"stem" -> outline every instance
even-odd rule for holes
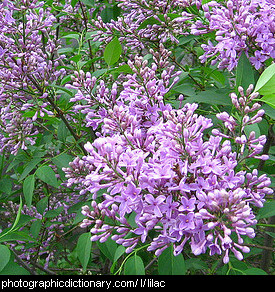
[[[14,249],[10,247],[10,248],[12,251],[14,255],[16,261],[24,268],[28,271],[29,271],[31,275],[37,275],[37,274],[34,269],[33,269],[20,258]]]
[[[245,243],[245,246],[248,246],[257,248],[262,249],[268,251],[275,252],[275,248],[270,247],[266,246],[259,245],[255,244],[251,244]]]
[[[75,132],[74,130],[69,123],[63,113],[61,109],[55,104],[54,99],[52,92],[49,92],[51,96],[50,98],[49,94],[46,98],[46,99],[57,113],[57,117],[60,117],[74,138],[78,143],[84,154],[85,155],[87,155],[87,153],[82,142],[78,142],[80,138]],[[32,83],[39,92],[41,94],[43,94],[44,93],[44,89],[38,82],[34,77],[29,74],[27,74],[27,76]],[[15,64],[17,64],[16,60],[13,58],[12,58]]]
[[[2,179],[2,175],[4,167],[5,155],[5,150],[3,150],[1,162],[0,169],[0,179]]]
[[[51,97],[47,95],[46,99],[57,113],[57,117],[60,117],[76,141],[79,141],[80,137],[76,134],[74,130],[69,123],[65,117],[62,111],[55,103],[53,97],[53,95],[50,91]],[[38,90],[42,95],[44,92],[43,88],[39,85],[37,81],[29,74],[27,76]],[[87,153],[82,142],[79,142],[79,145],[85,155],[87,155]]]
[[[178,63],[174,57],[172,58],[170,57],[175,64],[182,70],[183,70],[183,71],[188,73],[188,75],[196,85],[200,87],[201,90],[204,90],[204,86],[202,85],[197,81],[195,79],[190,73],[186,71],[184,67],[179,63]]]
[[[270,234],[265,233],[264,238],[264,246],[268,248],[263,250],[262,254],[261,265],[261,269],[265,270],[267,272],[269,271],[271,259],[272,259],[272,253],[274,252],[274,248],[273,251],[268,249],[271,248],[272,248],[274,239],[269,235]],[[273,145],[275,141],[275,137],[273,129],[273,125],[270,125],[266,142],[263,149],[263,153],[261,154],[268,154],[269,151],[271,146]],[[267,227],[266,230],[268,232],[274,232],[275,230],[275,216],[271,216],[268,220],[267,224],[263,224]],[[262,170],[264,166],[265,161],[261,160],[258,166],[258,170]]]
[[[54,103],[53,98],[52,100],[49,96],[46,98],[51,105],[55,110],[57,112],[57,116],[61,118],[61,119],[64,123],[76,141],[78,141],[80,138],[75,132],[74,130],[69,123],[65,117],[63,113],[58,106]],[[80,142],[79,145],[82,150],[83,151],[86,156],[87,154],[87,153],[82,142]]]
[[[273,243],[274,239],[270,235],[266,233],[264,237],[264,248],[262,254],[261,265],[261,269],[262,269],[268,273],[269,271],[270,266],[272,258],[272,255],[275,251],[275,249],[271,247],[273,247]],[[266,228],[267,233],[268,232],[274,232],[275,230],[275,216],[273,216],[268,219],[268,224],[266,225],[271,225]]]
[[[140,250],[144,248],[149,246],[151,244],[147,244],[143,246],[136,249],[126,256],[122,263],[120,267],[114,274],[115,275],[119,273],[120,274],[124,265],[128,258],[134,254],[135,254]]]
[[[267,139],[265,144],[263,150],[262,154],[268,154],[270,147],[274,144],[275,140],[275,135],[273,129],[273,125],[270,125],[268,131]],[[265,162],[265,160],[261,160],[258,165],[258,170],[262,170],[264,166]]]
[[[80,6],[83,16],[83,17],[85,28],[86,33],[88,30],[88,22],[86,14],[84,10],[83,5],[81,1],[79,1]],[[88,44],[89,48],[90,58],[93,59],[93,55],[92,51],[91,40],[88,40]],[[95,64],[91,63],[91,67],[94,72],[95,70],[94,65]]]
[[[258,225],[256,226],[268,227],[275,228],[275,224],[269,224],[259,223],[255,225]]]
[[[46,268],[35,262],[34,263],[31,259],[30,263],[34,266],[50,275],[55,275],[57,274],[52,271]]]

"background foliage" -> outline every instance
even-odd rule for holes
[[[254,227],[256,238],[245,237],[245,243],[251,250],[241,262],[231,255],[228,263],[224,264],[218,253],[211,257],[207,254],[195,256],[187,246],[179,255],[175,256],[171,245],[158,256],[147,251],[148,241],[136,245],[130,253],[125,253],[126,247],[119,245],[109,237],[106,241],[91,241],[90,228],[80,228],[82,220],[86,218],[81,212],[83,206],[90,205],[93,200],[93,193],[84,191],[76,184],[70,183],[68,172],[74,158],[88,154],[84,144],[96,140],[96,130],[87,124],[85,111],[86,101],[81,104],[83,111],[77,111],[75,107],[80,99],[77,88],[80,78],[92,84],[97,77],[97,85],[103,87],[101,81],[111,90],[121,90],[123,82],[127,80],[127,74],[133,75],[133,69],[127,62],[139,54],[151,65],[161,43],[170,53],[168,59],[178,73],[178,80],[165,95],[165,101],[177,109],[183,104],[195,102],[199,104],[197,112],[212,120],[215,127],[222,127],[217,114],[225,111],[231,114],[233,106],[228,93],[233,92],[239,95],[238,87],[242,86],[246,90],[250,84],[254,84],[254,91],[260,93],[256,100],[266,112],[260,122],[246,127],[246,136],[253,130],[257,136],[266,135],[267,139],[262,154],[269,155],[267,160],[248,158],[240,167],[246,170],[258,169],[260,174],[266,174],[271,180],[270,188],[274,188],[275,139],[274,135],[275,101],[274,29],[264,41],[272,48],[259,50],[261,43],[259,31],[256,47],[248,47],[233,52],[231,44],[225,43],[224,48],[206,57],[207,50],[213,50],[210,44],[222,44],[216,33],[218,29],[209,14],[216,13],[215,6],[208,11],[204,5],[211,1],[186,1],[184,6],[177,6],[177,1],[161,1],[160,6],[171,4],[171,12],[151,11],[155,1],[144,1],[153,4],[146,8],[141,1],[106,1],[86,0],[56,1],[50,0],[42,1],[2,1],[0,11],[0,95],[1,99],[0,218],[0,274],[84,274],[169,275],[202,274],[237,275],[274,274],[274,251],[275,205],[273,195],[268,193],[263,208],[253,207],[258,222]],[[144,9],[146,17],[138,19],[132,13],[135,5]],[[232,1],[216,1],[229,10]],[[273,4],[269,4],[271,17],[275,17]],[[73,169],[74,173],[78,173],[80,182],[82,169]],[[202,33],[207,25],[214,25],[211,29]],[[247,5],[252,1],[234,1]],[[103,191],[99,191],[97,200],[101,200]],[[111,87],[116,81],[118,88]],[[262,12],[259,8],[254,14]]]

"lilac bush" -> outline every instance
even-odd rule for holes
[[[270,234],[273,228],[274,204],[273,198],[274,176],[274,3],[270,0],[257,1],[249,0],[205,1],[193,0],[47,1],[32,0],[16,1],[5,0],[0,3],[0,260],[0,275],[12,271],[16,274],[131,274],[133,261],[141,274],[226,274],[273,273],[269,255],[273,250]]]

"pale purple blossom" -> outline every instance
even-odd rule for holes
[[[218,63],[218,68],[222,69],[226,68],[230,71],[235,68],[242,53],[246,55],[252,64],[257,70],[263,67],[266,60],[270,58],[274,59],[275,55],[275,37],[274,39],[275,28],[274,24],[275,10],[274,2],[267,1],[241,0],[230,0],[226,1],[211,1],[202,5],[202,9],[205,17],[205,21],[201,21],[201,17],[191,25],[191,33],[197,35],[214,32],[216,42],[208,41],[208,44],[201,44],[205,52],[200,58],[203,63],[208,59],[212,58],[211,65]]]
[[[140,57],[136,57],[134,62],[128,61],[135,74],[129,74],[120,91],[116,90],[116,99],[111,98],[103,82],[87,95],[82,94],[86,89],[85,76],[81,76],[81,82],[74,83],[80,91],[78,95],[100,109],[107,107],[106,116],[99,123],[103,133],[92,143],[87,142],[85,147],[88,155],[72,164],[70,168],[64,169],[70,186],[74,179],[77,187],[93,194],[92,208],[84,207],[87,220],[82,222],[84,227],[91,225],[92,240],[105,241],[109,236],[118,243],[126,247],[126,252],[132,252],[139,241],[143,243],[149,239],[148,235],[152,229],[155,235],[150,239],[148,251],[154,251],[157,256],[172,243],[175,255],[179,254],[188,242],[195,256],[209,251],[210,255],[218,254],[223,256],[223,261],[227,264],[230,250],[238,259],[242,259],[242,253],[250,250],[244,243],[243,236],[254,237],[256,232],[251,227],[257,222],[251,205],[263,206],[265,195],[273,192],[269,187],[270,180],[265,174],[259,177],[256,169],[251,172],[237,170],[238,162],[248,157],[265,158],[261,154],[265,140],[264,137],[255,138],[255,134],[246,135],[243,126],[234,118],[227,113],[222,113],[217,115],[226,131],[226,135],[219,129],[212,129],[213,134],[208,137],[203,133],[214,125],[211,120],[196,113],[198,105],[185,103],[180,109],[174,109],[168,104],[164,104],[164,97],[177,75],[167,68],[165,74],[156,75],[156,66],[163,66],[157,62],[150,67]],[[264,112],[252,101],[256,97],[251,86],[245,94],[241,87],[239,99],[232,93],[232,103],[243,116],[247,116],[247,124],[257,123]],[[75,104],[75,112],[80,110],[84,113],[98,115],[93,109]],[[84,165],[87,173],[77,177],[72,168],[77,170],[80,163]],[[97,193],[104,188],[103,203],[96,203]],[[102,217],[111,218],[114,225],[102,225]],[[233,150],[232,144],[240,149],[238,153]],[[231,237],[234,232],[237,236],[237,241]]]

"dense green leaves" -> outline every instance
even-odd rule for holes
[[[269,135],[264,151],[270,158],[263,162],[253,158],[245,159],[248,149],[244,149],[236,167],[232,166],[234,173],[250,173],[255,169],[271,178],[274,187],[274,172],[275,152],[273,135],[275,114],[275,65],[272,58],[265,60],[257,71],[251,61],[258,45],[234,53],[234,47],[226,53],[240,56],[237,66],[230,71],[219,68],[219,60],[215,58],[222,53],[222,47],[204,63],[200,60],[204,53],[203,45],[211,42],[215,46],[219,41],[215,30],[205,33],[193,33],[194,29],[181,30],[182,25],[191,25],[198,19],[206,26],[210,19],[205,18],[205,11],[195,5],[183,7],[166,6],[162,13],[161,5],[165,5],[166,0],[159,3],[160,7],[146,7],[139,1],[149,17],[135,20],[136,12],[128,18],[127,2],[117,1],[76,0],[62,1],[45,0],[40,8],[25,7],[21,10],[19,1],[13,1],[19,7],[9,16],[8,12],[3,16],[0,24],[11,21],[10,30],[3,30],[0,48],[1,98],[0,140],[10,142],[1,144],[0,171],[0,275],[49,274],[80,274],[151,275],[182,275],[205,274],[232,275],[264,275],[275,272],[272,266],[260,270],[264,260],[262,251],[272,251],[270,246],[266,247],[266,236],[275,239],[271,217],[275,215],[275,203],[271,194],[267,194],[263,209],[250,204],[258,222],[252,226],[257,235],[256,239],[243,236],[244,241],[251,249],[251,254],[244,254],[244,261],[236,260],[231,249],[227,265],[222,263],[223,252],[210,257],[208,252],[197,256],[193,254],[188,241],[182,253],[174,257],[172,244],[157,257],[154,252],[146,250],[154,237],[163,234],[160,214],[152,219],[157,221],[155,228],[138,220],[140,210],[144,218],[151,216],[149,202],[145,207],[128,213],[127,202],[123,202],[126,212],[121,225],[131,230],[123,240],[140,238],[137,230],[145,229],[143,235],[146,239],[129,248],[131,243],[118,244],[114,240],[120,233],[116,226],[121,218],[109,217],[104,212],[100,215],[91,207],[93,199],[100,204],[113,187],[106,187],[96,192],[84,178],[91,173],[93,156],[86,156],[84,145],[88,142],[93,143],[97,137],[107,136],[117,128],[124,142],[129,144],[129,149],[134,148],[130,141],[139,143],[137,155],[144,150],[148,139],[143,140],[151,122],[146,108],[152,111],[154,119],[171,122],[168,113],[162,114],[157,106],[178,109],[189,103],[199,103],[195,113],[211,119],[214,125],[205,131],[204,142],[208,141],[212,129],[217,128],[225,134],[230,134],[217,117],[218,113],[226,112],[239,122],[243,120],[243,113],[237,113],[229,94],[234,91],[240,98],[239,85],[246,89],[251,83],[260,95],[255,101],[260,102],[265,112],[260,123],[245,125],[242,129],[238,126],[230,139],[222,138],[224,149],[231,147],[237,158],[241,146],[233,142],[240,133],[248,137],[252,131],[256,136]],[[121,191],[134,177],[137,188],[142,175],[127,170],[126,165],[119,169],[121,162],[109,165],[108,156],[116,158],[111,152],[102,159],[106,165],[103,172],[97,161],[95,167],[102,178],[99,184],[116,181],[123,186],[113,190],[117,206]],[[181,160],[196,164],[189,156],[193,144],[198,151],[208,143],[196,145],[194,141],[201,128],[199,124],[192,137],[186,132],[176,134],[176,139],[191,140],[183,145]],[[185,180],[195,184],[196,173],[207,184],[211,176],[225,185],[231,174],[227,171],[222,178],[213,173],[209,176],[201,172],[190,172]],[[91,230],[96,224],[104,229],[110,226],[110,238],[95,242],[91,242]],[[5,133],[4,116],[7,110],[10,115],[6,118],[10,123],[15,116],[17,122]],[[87,216],[80,208],[86,205],[96,214],[95,223],[92,215]],[[34,136],[19,132],[25,127],[32,126]],[[142,159],[149,165],[155,158],[154,152]],[[217,227],[215,235],[219,234],[218,243],[224,236],[224,229]],[[132,94],[137,101],[126,112],[120,104],[132,105]],[[139,196],[143,202],[149,188],[142,188]],[[86,228],[80,228],[83,219],[94,221]],[[169,80],[170,65],[174,67],[172,74],[180,70],[178,81],[175,73]],[[30,46],[36,33],[41,42],[34,46]],[[180,192],[174,190],[173,197],[181,204]],[[219,210],[219,221],[230,219]],[[107,207],[118,215],[119,211],[112,204]],[[185,21],[185,12],[192,14],[193,18]],[[109,118],[114,113],[118,113],[111,125]],[[16,145],[18,151],[12,155],[10,149]],[[177,165],[173,165],[172,174],[176,177]],[[151,192],[156,199],[162,191],[161,187],[159,192]],[[88,126],[87,122],[91,124],[99,122],[98,128]],[[65,183],[70,175],[70,171],[74,171],[69,184]],[[165,221],[170,216],[161,208]],[[69,163],[78,158],[83,160],[78,164]],[[161,141],[150,141],[152,148]],[[233,242],[238,237],[233,231],[231,235]],[[5,86],[9,84],[9,79],[13,82],[5,93]],[[118,148],[120,138],[111,146]],[[11,51],[13,41],[16,45],[15,53]],[[149,95],[151,103],[142,103]],[[52,24],[48,18],[51,14],[55,19]],[[136,113],[135,117],[128,115],[130,110]],[[138,126],[144,124],[141,133],[141,139]],[[104,177],[105,170],[110,171],[110,176]],[[227,1],[216,0],[223,6]],[[17,26],[18,35],[11,30]],[[202,0],[202,4],[207,4],[211,0]],[[200,211],[196,203],[194,213]],[[162,153],[156,159],[165,159]],[[189,195],[196,196],[196,191],[192,191]],[[118,25],[113,24],[121,16]],[[206,195],[212,196],[205,187]],[[206,236],[213,231],[205,230]],[[209,16],[214,10],[213,6],[209,11]],[[96,178],[89,175],[91,182]],[[227,192],[236,190],[228,187]],[[181,127],[179,122],[174,130]],[[143,113],[140,120],[140,109]]]

